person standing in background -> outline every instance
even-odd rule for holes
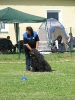
[[[68,42],[69,48],[70,46],[70,51],[74,50],[73,49],[73,38],[72,33],[69,33]]]

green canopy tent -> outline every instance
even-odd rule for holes
[[[46,20],[46,18],[41,17],[29,14],[16,10],[12,8],[9,7],[1,10],[0,11],[0,21],[7,23],[33,23],[42,22]]]
[[[6,8],[1,10],[0,11],[0,22],[9,23],[15,23],[14,25],[15,27],[16,37],[17,43],[19,40],[19,23],[37,23],[46,21],[46,18],[41,17],[29,14],[19,11],[9,7]]]

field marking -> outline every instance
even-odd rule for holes
[[[0,64],[24,64],[26,62],[0,62]],[[65,60],[61,60],[57,61],[59,60],[53,61],[47,61],[50,62],[68,62],[72,61],[67,59]],[[74,61],[75,61],[75,60],[71,60]]]
[[[0,62],[0,64],[10,64],[14,63],[14,64],[18,63],[22,64],[20,63],[26,63],[24,62]]]

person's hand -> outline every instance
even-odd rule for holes
[[[30,50],[31,52],[32,48],[30,48]]]
[[[35,49],[38,50],[38,48]]]
[[[25,44],[25,45],[29,50],[33,50],[32,49],[29,45],[30,44]]]

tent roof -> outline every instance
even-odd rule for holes
[[[48,30],[49,29],[55,27],[64,28],[64,27],[60,22],[53,18],[49,18],[51,19],[47,19],[47,22],[43,22],[40,27],[40,28],[44,28],[47,23]]]
[[[0,11],[0,21],[7,23],[36,23],[46,21],[46,18],[41,17],[29,14],[19,11],[9,7],[6,8],[1,10]]]
[[[46,30],[48,33],[50,37],[48,38],[52,39],[52,33],[54,32],[55,28],[60,28],[63,32],[63,33],[67,40],[68,38],[68,36],[67,35],[64,27],[60,22],[53,18],[49,18],[51,19],[47,19],[47,21],[42,23],[40,27],[39,26],[39,30],[42,29],[42,30]]]

